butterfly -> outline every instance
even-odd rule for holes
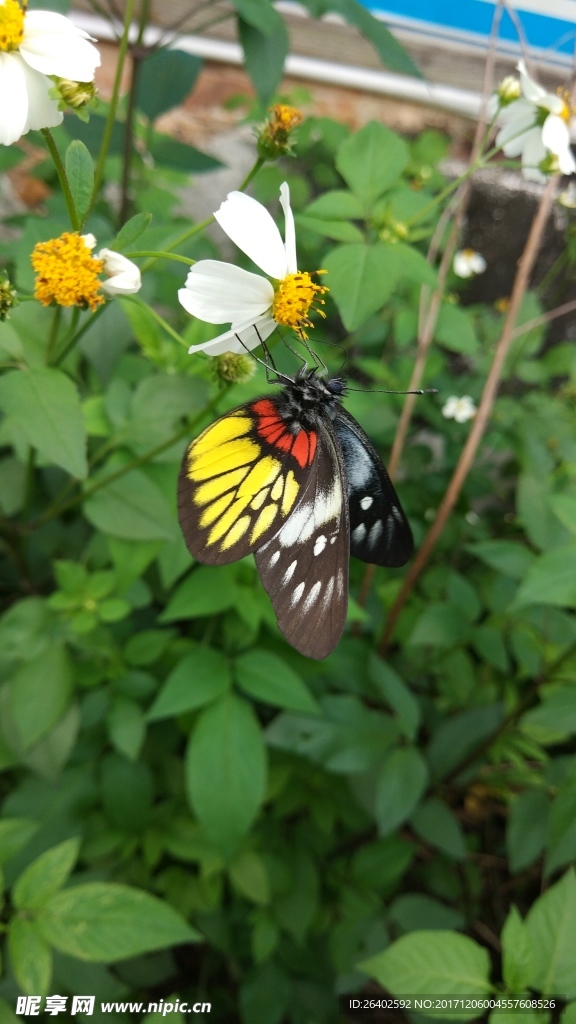
[[[260,578],[271,600],[281,632],[294,648],[307,657],[321,660],[332,652],[343,633],[347,612],[349,555],[380,566],[398,567],[404,565],[414,550],[411,530],[383,462],[357,421],[341,405],[347,386],[344,377],[327,378],[316,369],[305,366],[292,378],[280,373],[274,382],[284,384],[281,390],[233,409],[204,430],[186,449],[179,477],[178,494],[179,520],[188,549],[198,562],[222,566],[253,552]]]

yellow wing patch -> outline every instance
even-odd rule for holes
[[[281,460],[269,454],[262,454],[262,447],[252,433],[253,421],[241,410],[224,417],[209,427],[190,445],[185,459],[184,472],[191,486],[191,503],[197,510],[197,523],[200,530],[207,533],[201,538],[204,546],[226,553],[240,543],[251,551],[273,527],[277,519],[277,529],[294,506],[301,487],[292,470],[284,471]]]

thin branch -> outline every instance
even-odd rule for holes
[[[396,623],[410,593],[427,563],[459,496],[462,487],[475,459],[476,453],[489,421],[505,359],[513,337],[518,314],[542,240],[554,199],[557,179],[553,178],[545,186],[518,268],[504,325],[485,384],[477,414],[453,475],[434,521],[404,580],[402,588],[390,611],[379,647],[380,654],[385,653]]]

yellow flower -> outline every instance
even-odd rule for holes
[[[97,276],[104,270],[104,260],[95,258],[91,251],[95,242],[93,236],[82,236],[77,233],[64,232],[60,237],[36,244],[31,257],[32,265],[37,275],[34,294],[36,299],[46,306],[54,302],[61,306],[78,306],[93,311],[105,301],[101,291],[101,283]]]
[[[302,113],[297,109],[285,104],[275,104],[270,110],[271,117],[259,129],[257,146],[260,157],[271,160],[290,153],[293,144],[290,138],[292,132],[302,123],[303,117]]]

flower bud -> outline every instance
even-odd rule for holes
[[[68,107],[74,109],[78,109],[86,106],[94,100],[97,94],[97,88],[93,82],[78,82],[63,78],[55,78],[55,98],[59,99],[59,105],[61,109]]]
[[[496,91],[500,107],[506,106],[520,98],[521,94],[521,86],[519,81],[515,76],[509,75],[504,78],[499,85]]]
[[[4,321],[10,319],[10,309],[14,307],[17,303],[17,293],[7,277],[0,277],[0,321]]]
[[[238,353],[226,352],[215,358],[215,370],[217,378],[223,381],[233,383],[244,383],[250,380],[254,376],[256,369],[256,363],[249,355],[242,353]]]
[[[270,110],[271,117],[258,129],[257,140],[257,148],[259,156],[263,159],[274,160],[283,155],[291,154],[293,146],[293,141],[290,136],[293,131],[302,123],[303,117],[302,113],[297,109],[285,104],[275,104]]]

